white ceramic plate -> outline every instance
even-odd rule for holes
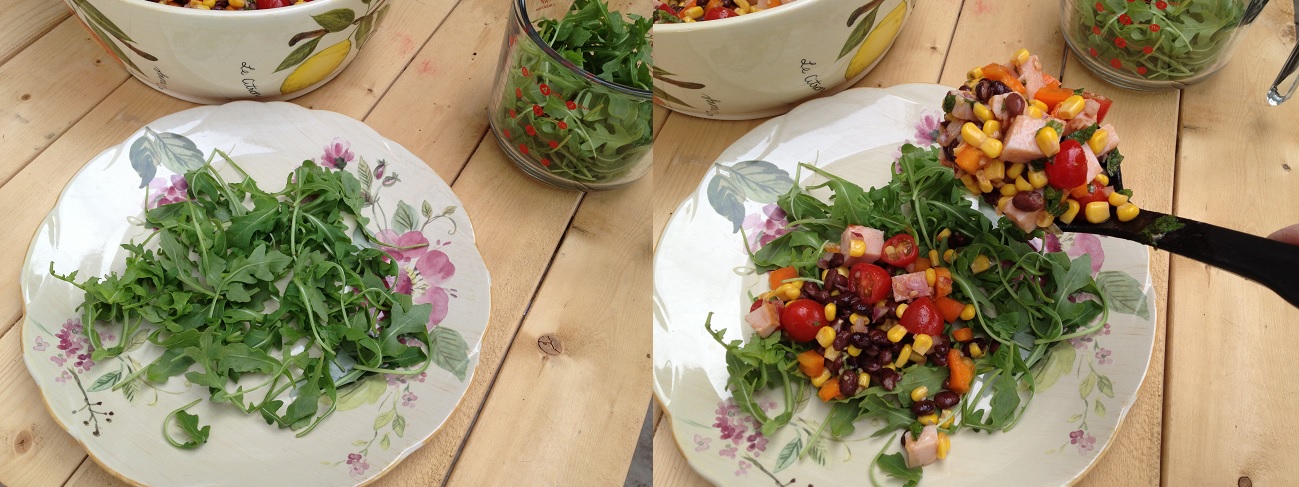
[[[490,279],[459,201],[442,179],[416,156],[352,118],[332,112],[310,110],[288,103],[239,102],[187,110],[154,121],[119,145],[94,157],[67,185],[54,209],[36,231],[20,278],[27,311],[22,327],[23,357],[54,417],[104,469],[131,483],[146,485],[357,485],[377,478],[420,446],[443,424],[465,393],[478,359],[479,344],[488,320]],[[259,417],[247,416],[230,406],[201,402],[191,410],[212,427],[210,441],[196,450],[181,450],[168,445],[161,435],[164,417],[175,408],[207,395],[206,388],[191,386],[182,375],[157,388],[140,381],[113,392],[113,385],[162,353],[158,347],[143,341],[125,356],[89,363],[86,339],[80,333],[80,290],[49,275],[50,263],[59,274],[80,270],[79,279],[124,269],[124,252],[118,245],[149,233],[141,224],[147,185],[153,198],[183,198],[173,176],[202,161],[214,149],[224,150],[267,191],[281,190],[289,173],[307,159],[322,161],[358,176],[371,204],[362,211],[372,218],[369,229],[404,246],[428,242],[429,246],[397,254],[403,273],[396,288],[434,306],[429,325],[439,343],[441,363],[419,376],[374,376],[340,392],[338,410],[303,439],[268,425]],[[230,182],[239,180],[237,173],[223,163],[212,163]]]
[[[780,233],[785,220],[774,204],[776,195],[788,190],[797,162],[813,163],[866,187],[886,184],[902,143],[931,144],[942,116],[938,106],[947,90],[941,86],[915,84],[882,89],[853,89],[829,98],[811,101],[754,129],[726,150],[706,175],[697,190],[679,206],[664,231],[655,256],[654,392],[669,415],[674,439],[694,470],[719,485],[865,485],[873,458],[889,438],[868,438],[876,428],[858,427],[855,434],[840,441],[823,441],[800,461],[788,454],[807,441],[828,414],[828,408],[814,399],[786,426],[769,438],[759,433],[754,420],[739,410],[728,391],[724,350],[702,327],[709,312],[715,329],[726,328],[726,340],[747,339],[754,332],[742,320],[752,302],[746,297],[766,291],[765,276],[755,275],[740,232],[762,242]],[[925,468],[923,485],[1065,485],[1086,472],[1110,441],[1134,399],[1145,374],[1153,344],[1155,313],[1148,269],[1148,251],[1141,245],[1121,240],[1069,234],[1046,243],[1061,246],[1072,256],[1091,253],[1094,275],[1112,299],[1108,325],[1094,335],[1064,342],[1054,347],[1038,377],[1039,392],[1019,423],[1010,432],[990,435],[964,431],[952,438],[952,452],[946,460]],[[779,394],[770,394],[763,409],[784,409]]]

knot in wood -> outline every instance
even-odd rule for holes
[[[1238,487],[1252,487],[1252,481],[1249,477],[1245,476],[1241,476],[1238,480]]]
[[[20,455],[25,453],[32,448],[34,441],[34,437],[30,430],[25,429],[18,432],[14,442],[14,449],[16,453]]]
[[[540,349],[549,356],[553,356],[561,354],[563,350],[562,343],[558,337],[551,334],[547,334],[538,338],[537,342]]]

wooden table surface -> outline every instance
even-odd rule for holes
[[[1046,68],[1070,86],[1088,88],[1115,100],[1108,119],[1123,133],[1124,180],[1141,206],[1264,236],[1299,219],[1299,137],[1299,100],[1277,107],[1266,106],[1263,95],[1296,40],[1290,1],[1271,2],[1239,45],[1235,60],[1208,81],[1181,91],[1142,93],[1115,88],[1097,79],[1073,58],[1059,30],[1059,2],[1016,0],[922,0],[884,60],[857,86],[876,87],[916,81],[957,86],[971,67],[1007,60],[1021,46],[1040,56]],[[1299,474],[1298,416],[1290,412],[1298,393],[1288,380],[1293,354],[1289,337],[1299,328],[1299,311],[1263,287],[1191,260],[1153,251],[1151,262],[1159,319],[1148,373],[1137,399],[1108,450],[1079,483],[1088,486],[1293,485]],[[659,110],[656,122],[654,185],[654,225],[656,241],[673,210],[698,184],[709,166],[724,149],[763,120],[729,122],[705,120]],[[673,441],[668,422],[658,413],[654,441],[655,485],[661,487],[708,485],[688,465]]]
[[[353,63],[328,85],[293,101],[303,106],[339,112],[362,121],[419,156],[450,184],[470,217],[493,283],[490,318],[475,375],[460,406],[428,442],[374,486],[468,485],[622,485],[650,399],[650,176],[620,190],[590,194],[556,189],[537,182],[516,169],[487,132],[486,105],[511,4],[504,0],[419,0],[392,2],[393,11]],[[149,121],[196,105],[166,96],[134,79],[94,42],[61,1],[9,0],[0,3],[0,188],[0,360],[0,486],[122,486],[88,457],[76,442],[51,419],[21,357],[19,330],[24,311],[17,276],[32,234],[72,175],[98,152],[118,144]],[[537,343],[543,336],[561,343],[547,354]]]

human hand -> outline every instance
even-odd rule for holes
[[[1299,224],[1295,224],[1281,229],[1269,235],[1268,238],[1295,245],[1299,245]]]

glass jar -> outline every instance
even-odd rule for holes
[[[1079,60],[1102,79],[1121,87],[1137,90],[1159,90],[1181,88],[1204,80],[1223,67],[1229,60],[1238,40],[1265,4],[1267,0],[1063,0],[1061,6],[1061,29],[1067,42]]]
[[[537,32],[538,23],[546,19],[562,20],[569,11],[570,2],[559,0],[513,0],[513,12],[508,24],[489,108],[489,121],[497,141],[517,166],[528,174],[552,185],[585,191],[615,188],[630,183],[647,173],[652,162],[649,152],[652,141],[652,92],[604,81],[560,55]],[[641,2],[625,2],[630,7]],[[613,15],[627,15],[613,10]]]

